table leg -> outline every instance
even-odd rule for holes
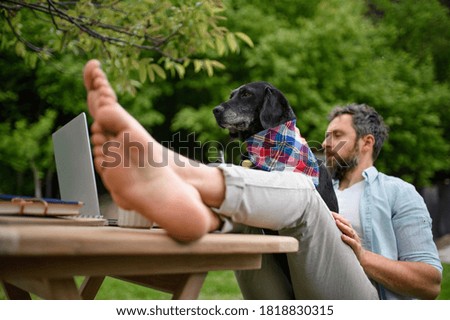
[[[180,282],[178,288],[176,289],[172,298],[174,300],[186,300],[197,299],[199,295],[205,279],[207,274],[208,273],[197,273],[193,274],[189,274],[184,281]]]
[[[82,299],[79,293],[75,282],[73,278],[47,278],[43,279],[31,278],[21,278],[19,279],[7,279],[7,282],[20,289],[26,292],[34,293],[39,296],[45,299],[54,300],[60,299],[63,300]]]
[[[31,297],[29,293],[7,282],[3,281],[1,281],[2,285],[3,288],[7,298],[11,300],[31,300]]]
[[[125,281],[148,287],[154,289],[166,292],[173,294],[172,299],[197,299],[208,272],[201,272],[203,273],[185,274],[168,274],[144,276],[113,276],[116,278]]]
[[[80,287],[79,291],[82,298],[82,299],[87,300],[93,300],[97,294],[105,278],[104,276],[87,276]]]

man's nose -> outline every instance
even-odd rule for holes
[[[322,143],[322,147],[325,153],[325,154],[329,153],[334,149],[332,137],[331,135],[326,134],[324,139]]]
[[[325,149],[326,149],[326,148],[328,144],[328,139],[329,138],[325,137],[322,143],[322,148]]]

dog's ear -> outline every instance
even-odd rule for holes
[[[295,116],[287,100],[283,94],[279,90],[275,88],[270,86],[266,86],[263,104],[260,113],[260,121],[264,129],[271,128],[290,120],[289,117]]]

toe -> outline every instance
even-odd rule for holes
[[[94,59],[95,60],[91,60],[86,63],[83,74],[84,78],[84,83],[87,90],[91,90],[93,86],[93,81],[94,77],[93,71],[100,68],[100,63],[99,61]]]

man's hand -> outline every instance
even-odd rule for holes
[[[342,233],[341,237],[344,242],[352,248],[358,259],[361,265],[366,252],[362,245],[360,237],[351,225],[351,223],[341,215],[334,212],[331,212],[334,218],[337,226]]]

